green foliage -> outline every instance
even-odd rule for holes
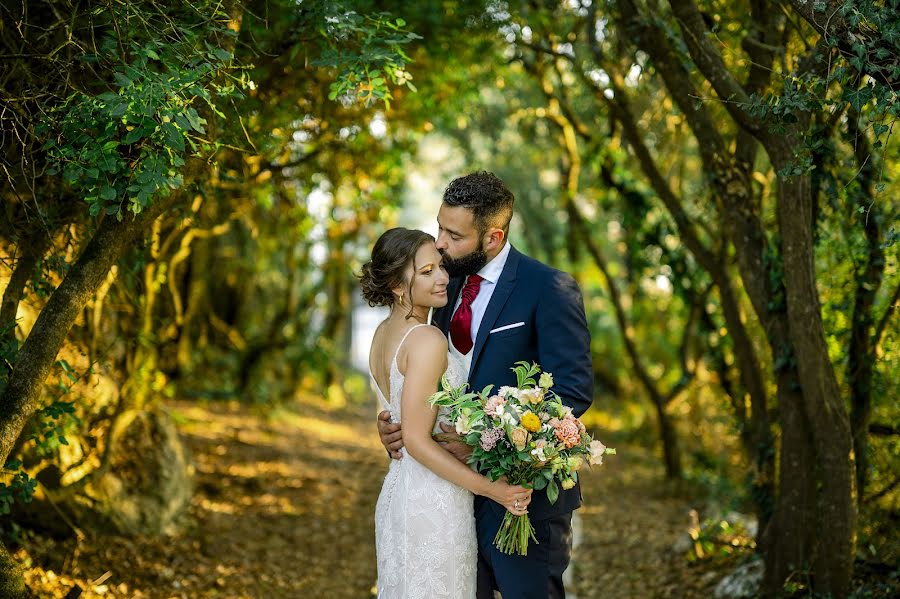
[[[389,84],[404,86],[416,92],[416,88],[411,81],[412,77],[404,68],[411,60],[404,50],[404,46],[422,37],[406,29],[406,21],[384,12],[361,14],[352,9],[349,2],[325,2],[325,9],[319,29],[320,36],[324,39],[325,47],[320,56],[312,61],[313,65],[336,69],[338,74],[330,86],[329,99],[345,98],[350,101],[360,100],[368,104],[379,100],[388,108],[393,97]]]
[[[689,533],[693,542],[691,547],[686,556],[689,562],[695,562],[703,560],[722,561],[731,559],[735,554],[755,547],[755,542],[743,523],[739,521],[732,522],[724,518],[707,518],[701,523],[690,528]]]
[[[23,471],[19,470],[21,463],[16,461],[10,461],[4,466],[3,473],[15,472],[11,480],[7,483],[0,482],[0,516],[6,515],[10,513],[12,505],[18,500],[24,503],[28,503],[32,500],[37,481],[29,476]]]
[[[33,427],[29,437],[35,444],[38,455],[45,456],[51,456],[62,445],[68,445],[69,443],[65,436],[67,430],[71,431],[81,424],[80,418],[76,415],[75,402],[66,402],[57,400],[36,413],[33,419]]]
[[[882,248],[887,248],[892,246],[900,240],[900,230],[894,227],[891,227],[886,234],[884,243],[882,244]]]
[[[121,59],[119,40],[110,35],[103,39],[99,53],[82,56],[82,60],[109,66],[109,78],[103,82],[109,91],[79,91],[66,98],[36,130],[47,139],[43,146],[53,166],[47,174],[61,173],[63,179],[89,206],[92,217],[104,212],[122,219],[126,210],[136,215],[158,198],[181,186],[184,179],[182,170],[189,156],[211,158],[221,145],[220,141],[203,139],[207,122],[200,112],[226,117],[219,106],[241,96],[240,90],[253,84],[233,62],[232,53],[211,43],[211,39],[229,40],[235,34],[216,21],[225,15],[214,10],[202,28],[195,29],[190,22],[181,22],[159,31],[149,39],[131,38],[126,47],[127,62]],[[173,45],[170,35],[177,35],[183,42]]]
[[[34,441],[36,453],[41,456],[52,456],[60,446],[70,444],[65,436],[67,431],[78,430],[82,422],[76,411],[75,401],[63,401],[63,397],[70,393],[72,385],[78,382],[81,377],[65,359],[56,361],[55,366],[61,370],[56,384],[49,389],[55,393],[55,399],[48,405],[36,412],[31,421],[31,429],[28,435],[29,440]],[[90,369],[83,374],[90,374]]]
[[[810,69],[797,76],[784,74],[780,93],[753,94],[748,108],[751,115],[764,120],[774,133],[784,134],[788,127],[798,123],[803,116],[818,113],[839,113],[849,106],[864,119],[866,128],[872,130],[873,149],[882,154],[890,138],[893,124],[900,115],[900,102],[895,83],[900,77],[900,6],[895,2],[874,2],[870,0],[852,0],[841,3],[836,13],[829,21],[845,18],[850,28],[849,41],[832,32],[824,34],[823,51],[814,53],[813,59],[821,69]],[[782,176],[795,176],[815,168],[811,159],[805,155],[799,155],[793,164],[785,166],[778,174]],[[879,182],[877,192],[883,191],[884,183]],[[838,93],[831,91],[837,85]]]
[[[537,383],[534,379],[535,375],[540,374],[541,370],[538,364],[525,361],[520,361],[515,363],[515,365],[512,369],[516,376],[517,380],[517,387],[521,389],[537,387]]]
[[[39,298],[44,299],[49,298],[53,291],[56,287],[56,283],[51,275],[54,274],[58,277],[63,277],[68,271],[70,265],[66,260],[66,256],[59,254],[49,254],[38,261],[33,276],[29,280],[27,288]]]

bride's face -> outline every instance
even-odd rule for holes
[[[443,307],[448,302],[447,289],[449,277],[442,263],[442,257],[433,243],[426,243],[418,249],[412,264],[407,269],[407,281],[413,280],[411,289],[413,305],[426,308],[436,308]],[[409,289],[408,282],[406,286]]]

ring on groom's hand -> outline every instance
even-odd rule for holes
[[[519,508],[520,510],[519,504],[519,500],[517,499],[515,499],[514,505],[514,509],[518,510]]]

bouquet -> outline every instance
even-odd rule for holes
[[[517,387],[504,386],[492,395],[493,384],[478,392],[466,392],[467,384],[454,389],[442,379],[442,390],[428,398],[432,405],[448,407],[457,432],[473,450],[468,462],[494,481],[505,475],[508,482],[537,490],[545,489],[551,504],[557,500],[560,490],[575,487],[580,466],[602,464],[603,455],[615,453],[615,449],[606,447],[589,435],[581,422],[551,389],[553,385],[552,373],[541,371],[537,363],[519,362],[512,368],[517,378]],[[537,541],[527,513],[518,517],[507,511],[493,543],[504,553],[526,555],[529,540]]]

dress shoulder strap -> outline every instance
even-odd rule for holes
[[[396,361],[400,350],[402,346],[406,339],[412,331],[420,327],[425,326],[432,326],[429,324],[420,323],[412,327],[405,333],[400,342],[396,350],[392,361],[392,365],[396,366]]]

